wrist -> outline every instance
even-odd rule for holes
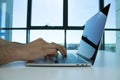
[[[27,54],[27,53],[24,47],[19,47],[21,48],[16,49],[16,52],[18,60],[20,60],[25,61]]]

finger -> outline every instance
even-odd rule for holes
[[[58,56],[58,53],[56,49],[46,49],[46,52],[47,56],[52,56],[50,57],[54,56]]]
[[[50,58],[56,57],[59,55],[57,54],[52,54],[45,56],[48,57],[52,57]]]
[[[53,42],[52,44],[55,46],[56,46],[56,47],[62,54],[64,57],[66,55],[66,51],[65,47],[60,45]]]
[[[62,46],[58,44],[54,43],[50,43],[48,46],[47,44],[47,48],[52,49],[56,49],[56,50],[61,52],[64,57],[66,55],[66,51],[65,47]]]

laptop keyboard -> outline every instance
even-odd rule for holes
[[[71,63],[69,64],[76,63],[86,63],[85,60],[84,60],[80,57],[77,55],[71,54],[67,54],[67,57],[63,58],[64,57],[60,54],[59,53],[58,57],[52,57],[54,58],[48,57],[42,58],[35,60],[35,62],[40,63]]]
[[[56,58],[55,63],[85,63],[85,61],[77,55],[69,54],[67,54],[67,57],[63,58],[62,55],[60,55]]]

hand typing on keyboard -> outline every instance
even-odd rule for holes
[[[67,55],[62,55],[58,50],[58,52],[57,56],[50,56],[52,55],[48,56],[45,56],[44,59],[45,61],[57,63],[61,60],[64,61],[67,57]]]

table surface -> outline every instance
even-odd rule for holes
[[[25,62],[23,61],[18,61],[14,62],[4,65],[0,66],[0,80],[120,80],[120,54],[112,52],[103,51],[99,51],[94,65],[91,67],[27,67],[25,66]]]

